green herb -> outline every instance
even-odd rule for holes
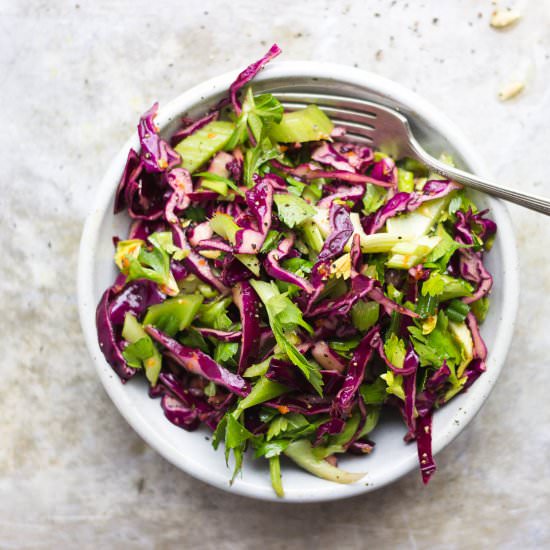
[[[387,396],[387,392],[386,391],[387,385],[383,379],[378,378],[371,384],[364,384],[360,386],[359,390],[365,404],[368,405],[379,405],[383,404]]]
[[[398,168],[398,188],[400,192],[405,192],[410,193],[414,191],[414,184],[415,186],[414,177],[414,173],[403,168]]]
[[[274,201],[277,207],[279,219],[290,228],[300,225],[315,215],[316,209],[303,199],[294,195],[288,194],[274,194]]]
[[[398,368],[402,368],[403,366],[406,353],[405,344],[403,340],[399,338],[394,334],[390,334],[392,335],[385,341],[384,346],[384,350],[386,355],[388,359],[394,366]]]
[[[171,336],[189,327],[203,302],[203,296],[199,294],[190,294],[168,299],[161,303],[150,306],[144,319],[144,325],[153,325],[163,332]]]
[[[429,278],[423,283],[421,293],[424,296],[428,295],[438,298],[440,302],[460,297],[469,296],[473,293],[473,286],[463,279],[457,279],[447,275],[432,271]]]
[[[365,194],[362,200],[363,204],[363,213],[366,215],[373,213],[381,207],[385,200],[387,194],[386,190],[382,187],[371,184],[367,184]]]
[[[490,300],[488,297],[484,297],[476,301],[471,304],[471,309],[473,313],[477,319],[479,323],[482,323],[485,319],[489,310]]]
[[[465,319],[470,310],[470,306],[459,300],[455,299],[450,302],[445,311],[447,316],[449,320],[458,323],[462,323]]]
[[[242,110],[236,122],[235,129],[228,142],[224,148],[231,151],[237,146],[246,142],[248,138],[248,128],[257,142],[262,140],[266,136],[266,132],[272,124],[280,121],[283,115],[284,109],[278,100],[272,94],[264,94],[254,97],[252,89],[248,87],[242,106]]]
[[[246,150],[244,165],[244,179],[245,183],[248,187],[252,187],[254,185],[253,176],[260,173],[260,168],[268,161],[278,157],[280,155],[279,151],[268,138],[265,138],[254,147]]]
[[[276,248],[280,239],[281,239],[281,234],[277,231],[271,229],[268,233],[260,250],[260,253],[267,253]]]
[[[371,301],[360,300],[351,308],[351,316],[353,325],[361,332],[365,332],[377,323],[379,316],[380,307],[377,302]]]
[[[202,187],[213,190],[223,196],[227,196],[227,188],[231,189],[240,196],[244,196],[244,194],[233,181],[228,178],[209,172],[201,172],[193,175],[203,178]],[[185,213],[187,215],[187,209]]]

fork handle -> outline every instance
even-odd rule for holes
[[[454,168],[435,159],[423,151],[419,148],[414,151],[419,160],[428,166],[435,172],[446,178],[453,180],[465,186],[488,194],[519,205],[546,215],[550,215],[550,200],[539,196],[526,193],[520,191],[497,185],[487,180],[461,170]]]

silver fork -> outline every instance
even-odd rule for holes
[[[275,92],[274,94],[287,110],[295,110],[313,103],[318,105],[333,121],[338,126],[345,128],[349,137],[354,141],[360,142],[373,146],[389,154],[397,160],[406,157],[412,157],[442,176],[462,184],[468,187],[550,216],[550,200],[545,198],[498,185],[482,178],[440,162],[425,151],[413,135],[407,118],[395,110],[369,101],[342,96],[296,92]]]

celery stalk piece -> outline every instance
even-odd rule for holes
[[[269,458],[270,475],[273,489],[278,497],[283,498],[284,496],[284,491],[281,478],[280,459],[279,455],[277,455]]]
[[[443,198],[430,201],[428,201],[422,205],[415,211],[388,219],[386,223],[386,228],[388,233],[412,237],[419,237],[428,233],[443,211],[447,203],[447,198]]]
[[[353,473],[342,470],[328,463],[326,460],[317,458],[314,454],[311,444],[308,440],[302,439],[291,442],[283,453],[290,458],[298,465],[307,471],[323,479],[343,484],[349,484],[360,480],[367,474],[363,473]]]
[[[190,294],[188,295],[181,295],[158,304],[150,306],[144,319],[144,325],[152,325],[169,335],[173,336],[178,332],[183,330],[189,327],[203,302],[204,298],[201,294]]]
[[[252,388],[251,392],[243,399],[239,403],[233,414],[234,418],[238,418],[242,411],[246,409],[275,398],[290,391],[289,388],[279,383],[272,381],[264,376],[262,376],[255,384]]]
[[[248,269],[257,277],[261,276],[260,275],[260,261],[256,255],[250,254],[235,254],[235,258],[236,258]]]
[[[421,237],[413,241],[400,242],[391,249],[392,254],[386,263],[387,267],[398,269],[408,269],[421,262],[441,241],[441,237],[437,236]]]
[[[300,228],[305,242],[310,249],[319,254],[324,244],[324,240],[322,236],[318,226],[311,220],[304,223]]]
[[[210,219],[210,226],[214,232],[234,245],[235,243],[235,235],[241,228],[237,225],[232,217],[226,214],[221,213],[217,213]],[[253,273],[259,277],[260,273],[260,263],[257,257],[251,254],[235,254],[235,257]]]
[[[143,361],[143,365],[146,377],[153,387],[156,385],[162,365],[162,357],[149,335],[145,331],[134,315],[130,313],[126,313],[123,326],[122,337],[131,344],[134,344],[140,340],[145,339],[150,341],[153,354]]]
[[[135,343],[142,338],[148,336],[143,328],[136,318],[132,313],[126,313],[123,326],[122,335],[123,339],[131,343]]]
[[[235,126],[233,123],[225,121],[212,121],[179,143],[174,148],[180,155],[182,159],[181,166],[192,173],[206,162],[215,154],[223,148],[233,133]]]
[[[459,345],[460,346],[462,359],[457,369],[456,377],[460,379],[463,375],[464,371],[473,358],[474,349],[472,336],[468,328],[464,322],[460,323],[449,321],[448,326],[452,336]]]
[[[221,213],[216,213],[211,219],[209,223],[213,231],[220,236],[235,245],[235,236],[240,227],[236,224],[234,220],[230,215]]]
[[[284,114],[280,123],[273,125],[269,132],[269,137],[278,142],[289,143],[315,141],[328,138],[333,129],[333,124],[326,114],[315,105],[310,105],[304,109]]]
[[[354,233],[344,248],[346,252],[350,251],[352,240],[355,235],[359,235],[362,253],[389,253],[394,246],[404,241],[413,239],[411,237],[387,233],[378,233],[367,235],[362,228],[359,214],[352,212],[350,215],[350,220],[354,229]],[[326,238],[330,233],[329,209],[317,208],[317,212],[312,219],[313,223],[317,226],[322,237]]]

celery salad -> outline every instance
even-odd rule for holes
[[[262,59],[246,68],[232,84],[226,98],[199,120],[182,119],[181,128],[164,140],[155,123],[157,103],[139,121],[140,152],[131,150],[115,198],[114,213],[127,212],[132,220],[126,239],[116,238],[114,260],[120,272],[114,284],[104,292],[97,309],[98,340],[106,359],[123,382],[144,374],[168,421],[189,432],[204,425],[212,431],[213,447],[223,446],[233,480],[242,467],[245,450],[268,461],[274,493],[284,496],[281,472],[283,455],[311,474],[339,483],[351,483],[365,476],[339,469],[337,459],[343,453],[362,456],[376,451],[370,435],[386,408],[398,409],[404,423],[404,439],[417,445],[421,476],[426,483],[435,470],[431,447],[433,411],[468,388],[485,370],[487,351],[478,327],[488,310],[492,279],[482,261],[494,238],[497,226],[469,199],[459,184],[440,178],[412,159],[395,159],[356,142],[314,105],[288,113],[273,94],[255,95],[248,83],[280,50],[275,44]]]

